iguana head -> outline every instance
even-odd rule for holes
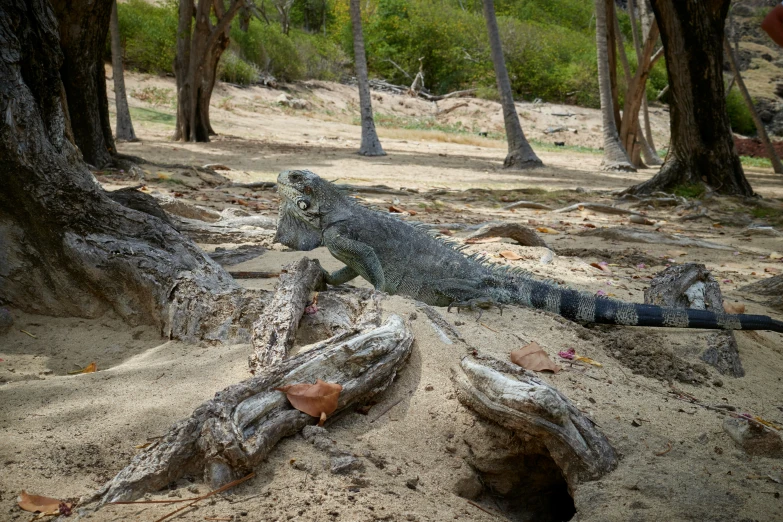
[[[276,237],[276,241],[298,250],[311,250],[321,244],[321,235],[325,219],[336,210],[340,209],[345,197],[337,188],[314,173],[307,170],[282,171],[277,178],[277,187],[281,198],[280,213]]]

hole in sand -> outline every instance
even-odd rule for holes
[[[517,522],[560,522],[570,520],[576,513],[574,503],[560,469],[548,455],[536,454],[525,454],[494,461],[485,471],[477,470],[484,487],[482,494],[475,499],[476,503],[489,510],[499,511],[509,520]]]

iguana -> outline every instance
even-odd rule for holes
[[[458,244],[434,236],[426,229],[362,206],[329,182],[306,170],[283,171],[278,177],[278,191],[282,198],[276,240],[296,250],[310,250],[324,244],[333,256],[347,265],[332,273],[324,271],[327,284],[340,285],[360,275],[380,291],[412,297],[431,305],[472,309],[514,304],[550,311],[575,322],[641,326],[723,329],[770,330],[783,333],[783,322],[759,315],[738,315],[695,309],[679,309],[623,302],[557,286],[553,283],[537,280],[529,273],[489,263],[479,255],[465,255]]]

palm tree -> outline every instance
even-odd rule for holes
[[[543,166],[542,161],[538,158],[526,139],[522,130],[513,100],[510,82],[504,59],[495,12],[493,0],[483,0],[483,8],[488,30],[491,54],[497,80],[498,89],[501,101],[508,144],[508,153],[504,162],[504,168],[522,169]]]
[[[607,10],[613,8],[610,0],[595,0],[596,19],[597,60],[604,143],[604,155],[602,163],[602,170],[613,170],[636,171],[631,164],[627,154],[620,141],[614,114],[615,110],[613,103],[609,65],[608,46],[615,44],[607,40]]]
[[[350,13],[352,24],[356,72],[358,79],[362,133],[361,144],[358,154],[366,156],[382,156],[386,155],[381,146],[375,127],[373,116],[368,77],[368,71],[361,22],[361,15],[360,0],[350,0]]]

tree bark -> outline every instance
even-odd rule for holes
[[[184,141],[209,142],[209,136],[215,134],[210,122],[209,111],[210,100],[216,79],[217,67],[222,54],[228,46],[231,22],[244,4],[244,0],[232,0],[226,9],[220,0],[199,0],[196,6],[190,1],[180,1],[177,40],[177,54],[175,60],[175,73],[177,80],[177,120],[174,139]]]
[[[195,410],[191,416],[176,423],[158,443],[138,454],[131,463],[91,498],[99,500],[99,505],[106,502],[132,500],[159,489],[188,473],[202,476],[214,488],[222,486],[256,466],[268,455],[280,439],[294,434],[317,421],[313,417],[292,408],[285,395],[275,389],[289,384],[312,383],[319,379],[343,385],[335,415],[370,399],[388,387],[410,354],[413,336],[405,322],[397,315],[391,315],[382,325],[377,311],[374,320],[352,328],[311,347],[252,378],[222,390]]]
[[[360,103],[361,131],[361,143],[358,154],[365,156],[385,156],[386,154],[383,150],[377,134],[374,122],[369,84],[367,62],[362,27],[360,0],[350,0],[350,14],[353,34],[354,54],[355,65],[358,83]]]
[[[642,27],[642,33],[640,37],[636,16],[636,4],[635,0],[628,0],[628,7],[629,11],[633,37],[633,41],[638,64],[642,53],[641,48],[641,39],[646,37],[649,33],[652,20],[649,20],[649,14],[647,11],[646,0],[641,0],[639,7],[639,16]],[[650,122],[646,95],[642,97],[642,104],[643,134],[639,134],[644,138],[641,143],[642,151],[644,162],[648,165],[660,165],[664,162],[658,156],[654,142]]]
[[[51,4],[58,23],[60,44],[63,56],[60,74],[70,116],[69,124],[76,144],[86,162],[98,168],[102,168],[112,163],[116,150],[110,124],[103,57],[103,52],[109,27],[109,21],[114,0],[96,0],[92,2],[72,2],[65,0],[52,0]]]
[[[505,63],[495,12],[494,0],[483,0],[483,9],[488,31],[492,59],[503,112],[505,128],[508,144],[508,153],[504,161],[504,167],[515,169],[533,168],[543,166],[542,162],[537,156],[524,136],[514,102],[509,78]]]
[[[764,126],[757,112],[741,75],[729,42],[728,38],[724,38],[724,50],[734,76],[733,77],[750,113],[751,113],[757,132],[759,138],[767,150],[768,156],[772,164],[774,172],[778,174],[783,174],[783,166],[767,134]]]
[[[718,193],[751,196],[753,191],[745,176],[733,143],[725,102],[722,71],[723,55],[724,24],[730,0],[714,0],[699,2],[680,2],[672,0],[653,0],[652,5],[660,30],[663,43],[671,93],[671,146],[665,162],[658,174],[650,180],[628,189],[628,193],[649,193],[660,190],[669,190],[681,184],[706,185]]]
[[[98,185],[65,132],[64,88],[59,76],[65,60],[58,41],[57,28],[51,5],[43,1],[8,0],[0,5],[0,111],[7,124],[0,127],[0,173],[5,183],[0,195],[0,242],[3,246],[3,262],[0,266],[0,295],[12,306],[33,313],[66,316],[96,317],[111,309],[130,324],[155,324],[164,336],[183,339],[249,340],[251,320],[262,311],[266,298],[264,293],[245,290],[188,239],[157,217],[126,207],[112,200]],[[93,55],[82,59],[94,63]]]
[[[607,5],[605,0],[595,0],[596,21],[597,60],[604,143],[604,156],[602,162],[602,169],[609,170],[635,171],[625,150],[620,142],[613,100],[609,59],[609,47],[615,44],[608,40],[607,25]]]
[[[119,29],[116,0],[113,3],[110,21],[111,44],[116,113],[116,139],[123,141],[139,141],[135,134],[128,106],[124,79],[123,56]]]

